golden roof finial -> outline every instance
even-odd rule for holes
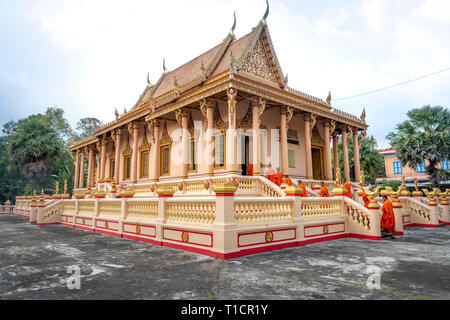
[[[360,117],[361,121],[365,122],[366,118],[366,111],[364,107],[362,113]]]
[[[120,116],[118,112],[117,108],[115,108],[115,117],[117,121],[119,117]]]

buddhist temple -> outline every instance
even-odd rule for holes
[[[372,191],[365,186],[364,173],[360,170],[359,149],[367,127],[364,109],[359,117],[338,110],[331,105],[331,92],[325,101],[288,86],[287,76],[282,70],[268,28],[269,4],[266,13],[252,31],[238,39],[234,35],[236,20],[224,39],[211,49],[174,70],[167,70],[164,60],[162,73],[155,84],[150,83],[149,78],[139,98],[134,105],[122,114],[115,112],[115,119],[95,130],[94,134],[70,146],[75,166],[74,192],[69,196],[66,182],[61,195],[57,185],[55,195],[36,194],[17,198],[15,207],[6,206],[3,210],[29,218],[30,222],[38,225],[57,224],[194,252],[220,258],[234,258],[245,255],[349,237],[380,241],[381,194],[391,197],[395,219],[395,234],[402,236],[404,226],[438,227],[443,223],[450,223],[448,204],[449,189],[445,192],[416,189],[412,194],[403,185],[396,190],[376,188]],[[267,178],[268,170],[279,171],[282,176],[291,178],[292,185],[275,183]],[[350,182],[348,139],[353,135],[354,175],[359,181]],[[338,139],[342,139],[343,171],[342,179],[338,157]]]

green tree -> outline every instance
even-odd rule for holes
[[[11,155],[18,163],[19,167],[33,188],[37,188],[48,173],[52,161],[57,161],[63,152],[64,148],[64,144],[59,135],[50,125],[48,119],[44,116],[39,114],[32,115],[25,119],[19,120],[16,131],[10,138],[9,150]]]
[[[373,136],[369,139],[366,138],[361,142],[361,134],[359,134],[358,139],[361,143],[360,152],[360,169],[364,171],[365,175],[365,182],[368,184],[376,184],[376,177],[379,175],[383,175],[385,170],[384,167],[384,158],[379,153],[376,149],[377,144]],[[355,178],[354,167],[353,135],[348,138],[348,151],[349,159],[350,177],[352,181],[359,182],[359,176]],[[343,165],[343,156],[342,139],[339,140],[338,147],[338,155],[340,168],[342,173],[344,172]]]
[[[100,127],[103,123],[99,120],[95,118],[83,118],[78,121],[76,128],[77,132],[74,136],[75,141],[78,141],[94,134],[95,126]]]
[[[407,165],[413,169],[427,161],[426,170],[431,180],[431,184],[435,187],[439,187],[440,181],[448,174],[437,167],[443,161],[449,159],[450,153],[450,136],[449,132],[450,122],[450,113],[448,109],[440,106],[432,107],[428,105],[423,107],[410,110],[407,114],[409,119],[397,125],[397,132],[390,132],[386,137],[396,149],[396,153],[403,166]]]

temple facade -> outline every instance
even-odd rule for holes
[[[268,166],[278,167],[283,175],[298,178],[330,181],[334,179],[332,161],[338,167],[338,139],[342,138],[344,177],[350,180],[348,149],[348,136],[358,142],[358,133],[366,131],[365,112],[359,117],[332,108],[330,95],[326,101],[287,87],[287,77],[283,73],[276,55],[265,18],[250,33],[238,39],[234,35],[234,26],[222,43],[176,69],[171,71],[165,69],[156,84],[148,82],[139,99],[129,111],[119,115],[116,109],[116,119],[95,130],[94,135],[71,145],[70,150],[74,153],[75,165],[75,189],[92,188],[99,182],[114,180],[116,185],[125,186],[132,184],[231,174],[248,175],[250,166],[253,175],[263,175]],[[360,176],[359,153],[360,142],[354,144],[355,178]]]
[[[444,223],[450,224],[449,201],[450,190],[423,190],[426,196],[416,187],[412,197],[403,184],[396,192],[390,188],[370,190],[364,185],[364,175],[359,166],[359,147],[367,129],[364,110],[359,118],[331,107],[331,94],[326,101],[287,87],[287,77],[283,74],[274,49],[266,22],[268,7],[264,17],[250,33],[236,40],[233,26],[224,41],[205,53],[172,71],[164,70],[156,84],[149,82],[131,110],[121,115],[116,111],[115,120],[95,130],[93,135],[71,145],[76,170],[73,196],[67,194],[67,182],[61,195],[57,183],[54,195],[37,194],[17,197],[14,208],[10,203],[0,207],[0,211],[26,217],[36,225],[57,224],[194,252],[220,258],[234,258],[245,255],[349,237],[381,240],[380,222],[382,201],[380,194],[389,196],[393,203],[396,235],[403,236],[403,228],[412,226],[437,227]],[[338,160],[338,138],[342,138],[344,177],[350,181],[348,137],[353,135],[355,176],[359,183],[342,184]],[[292,180],[292,185],[275,184],[264,176],[270,166]],[[297,179],[302,179],[303,185],[298,185]]]

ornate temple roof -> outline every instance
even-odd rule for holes
[[[129,122],[143,117],[149,114],[153,117],[157,117],[180,107],[179,103],[184,99],[188,102],[199,98],[192,94],[194,89],[200,88],[200,92],[215,78],[232,79],[235,75],[267,87],[278,95],[284,95],[287,100],[278,100],[279,104],[285,102],[296,103],[301,102],[304,111],[313,112],[325,117],[330,117],[334,119],[362,129],[366,129],[365,119],[331,108],[329,101],[325,102],[321,99],[288,87],[275,52],[266,21],[268,10],[256,27],[249,33],[238,39],[234,36],[235,23],[230,32],[222,42],[209,50],[179,67],[170,71],[164,70],[156,84],[148,83],[132,109],[96,131],[92,139],[113,129],[124,125]],[[89,143],[88,138],[75,144],[71,148],[80,147]]]

